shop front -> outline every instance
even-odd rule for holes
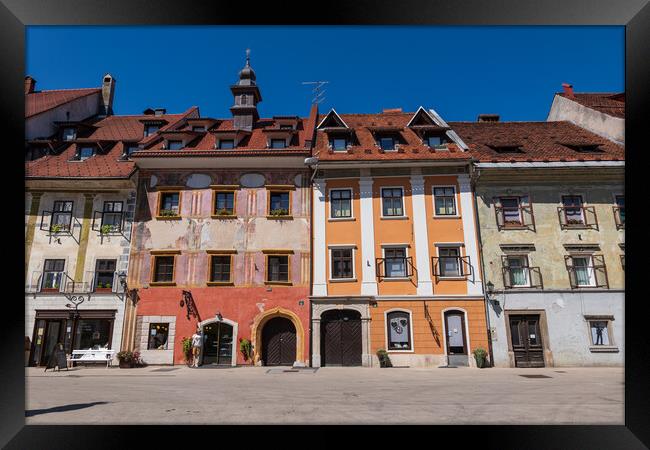
[[[46,365],[57,343],[62,343],[67,354],[71,354],[73,350],[106,349],[112,348],[116,310],[80,310],[76,313],[69,310],[36,310],[35,320],[29,359],[29,366],[42,366]]]

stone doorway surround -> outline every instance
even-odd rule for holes
[[[201,351],[200,355],[201,365],[203,365],[204,346],[204,327],[209,324],[220,322],[231,326],[233,331],[232,344],[231,366],[234,367],[237,365],[237,357],[239,349],[238,334],[238,323],[229,319],[225,318],[219,320],[215,317],[214,317],[198,323],[197,326],[200,327],[201,345]]]
[[[543,354],[545,367],[554,367],[553,356],[550,346],[550,342],[548,332],[546,313],[545,309],[526,309],[522,310],[504,310],[504,318],[506,326],[506,334],[508,349],[508,355],[509,365],[511,368],[515,368],[515,358],[512,343],[509,322],[511,315],[539,315],[539,326],[542,339]]]
[[[254,362],[256,366],[262,365],[262,331],[266,322],[275,317],[283,317],[288,319],[294,324],[296,331],[296,360],[293,366],[306,366],[308,362],[304,358],[304,342],[305,336],[303,324],[295,313],[287,309],[279,307],[275,307],[258,314],[255,318],[251,330],[252,343],[254,352]]]
[[[352,310],[360,312],[362,328],[361,332],[362,338],[362,367],[372,367],[372,356],[370,348],[369,328],[370,316],[370,303],[372,299],[366,297],[360,298],[348,297],[342,298],[321,297],[317,298],[311,297],[312,318],[311,320],[312,352],[311,359],[312,367],[321,367],[321,329],[320,327],[321,317],[324,312],[332,310]]]

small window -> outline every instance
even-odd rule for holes
[[[387,151],[395,150],[395,138],[391,136],[383,136],[385,137],[380,137],[378,140],[378,144],[381,149]]]
[[[289,258],[288,255],[267,255],[267,282],[289,282],[288,267],[289,267],[288,262]]]
[[[511,255],[506,257],[508,274],[511,287],[526,287],[530,285],[528,267],[528,258],[524,255]]]
[[[205,126],[201,125],[197,126],[192,126],[191,130],[197,132],[202,132],[206,131],[206,130]]]
[[[54,201],[53,206],[52,218],[50,227],[50,231],[57,229],[62,230],[69,231],[71,226],[72,220],[73,201]]]
[[[348,218],[352,217],[352,211],[351,207],[352,199],[352,190],[348,189],[339,189],[335,190],[331,190],[330,193],[331,214],[331,218]]]
[[[157,124],[146,124],[144,127],[144,137],[147,137],[157,132],[160,128],[161,127]]]
[[[221,283],[229,283],[231,280],[231,255],[218,255],[214,256],[211,256],[210,269],[210,282]]]
[[[595,286],[595,280],[594,269],[591,256],[572,256],[572,263],[575,276],[575,282],[576,286]]]
[[[456,204],[455,187],[434,187],[435,216],[456,216]]]
[[[448,143],[448,138],[447,140],[444,136],[436,135],[430,135],[426,137],[425,141],[426,145],[433,148],[434,147],[446,144]]]
[[[149,328],[148,344],[147,349],[150,350],[168,350],[169,323],[150,323]]]
[[[625,222],[625,197],[622,195],[618,195],[615,197],[618,219],[617,224],[624,226]]]
[[[174,272],[174,265],[175,257],[172,255],[155,255],[154,258],[154,265],[153,282],[162,283],[160,282],[168,283],[173,282]]]
[[[382,202],[382,208],[383,216],[389,217],[400,216],[404,216],[403,201],[403,192],[402,188],[381,188]]]
[[[221,139],[220,141],[219,139],[219,144],[218,148],[221,149],[234,149],[234,140],[232,139]]]
[[[85,160],[91,157],[95,154],[95,148],[91,146],[84,146],[80,148],[79,153],[79,159],[81,160]]]
[[[123,201],[105,201],[103,207],[102,213],[101,226],[104,231],[104,226],[110,226],[110,231],[119,231],[121,228],[122,217],[122,213]]]
[[[388,350],[411,350],[410,327],[410,315],[408,312],[400,311],[396,311],[386,314],[387,322]]]
[[[441,277],[457,277],[462,275],[462,266],[460,262],[460,248],[456,247],[442,247],[438,249],[439,261],[439,272]]]
[[[179,140],[169,140],[167,143],[167,149],[170,150],[179,150],[183,148],[183,142]]]
[[[334,138],[330,139],[330,145],[333,150],[338,151],[347,150],[348,142],[347,138],[343,137],[336,137],[338,138]]]
[[[271,139],[271,148],[276,149],[282,149],[286,148],[286,140],[284,139]]]
[[[129,156],[133,153],[139,149],[137,144],[125,144],[125,153],[128,157]]]
[[[519,197],[504,197],[500,199],[501,207],[503,218],[503,222],[505,226],[513,225],[516,226],[522,225],[522,221],[520,207],[520,201]]]
[[[583,213],[583,201],[581,196],[577,195],[569,195],[567,196],[562,196],[562,202],[564,210],[565,218],[567,225],[583,224],[585,223]]]
[[[42,284],[42,290],[57,290],[60,288],[63,276],[63,272],[65,264],[65,259],[46,259],[44,262],[44,266]]]
[[[398,248],[384,248],[384,256],[385,278],[403,278],[407,276],[406,248],[402,247]]]
[[[94,281],[94,290],[110,290],[113,288],[114,276],[116,269],[116,260],[112,259],[100,259],[96,261],[96,265]]]
[[[243,105],[247,105],[248,103],[248,96],[246,94],[242,94],[240,98],[240,104]]]
[[[349,279],[353,278],[353,248],[338,248],[331,250],[331,275],[332,279]]]
[[[215,215],[223,215],[225,216],[230,215],[234,215],[234,192],[221,192],[219,191],[215,193]]]
[[[290,196],[289,192],[284,191],[282,192],[270,192],[270,197],[269,214],[273,216],[281,216],[290,214],[289,200]]]
[[[161,192],[160,195],[159,216],[166,217],[164,216],[171,217],[180,215],[179,212],[179,202],[180,192]]]
[[[292,125],[288,124],[281,124],[279,127],[279,129],[289,130],[293,130],[294,129]]]
[[[593,346],[608,346],[612,345],[610,341],[609,324],[609,320],[590,320],[589,323],[591,335],[591,342]]]
[[[62,137],[64,141],[70,141],[76,139],[76,128],[72,127],[67,127],[63,129],[62,133]]]

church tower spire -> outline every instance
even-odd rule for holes
[[[253,126],[255,121],[259,119],[257,104],[262,100],[259,88],[256,83],[256,76],[254,71],[250,65],[250,49],[246,49],[246,62],[244,67],[239,73],[239,79],[236,85],[231,86],[231,90],[234,97],[234,103],[230,110],[234,119],[234,128],[241,130],[252,131]]]

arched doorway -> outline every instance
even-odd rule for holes
[[[362,330],[361,315],[358,311],[350,310],[337,310],[325,311],[321,316],[321,365],[326,366],[362,366]]]
[[[264,366],[293,365],[296,360],[296,329],[292,321],[284,317],[273,317],[264,324],[262,331],[262,362]]]
[[[233,326],[222,321],[213,321],[202,326],[203,342],[203,352],[202,364],[229,365],[233,365],[233,343],[234,339]]]

